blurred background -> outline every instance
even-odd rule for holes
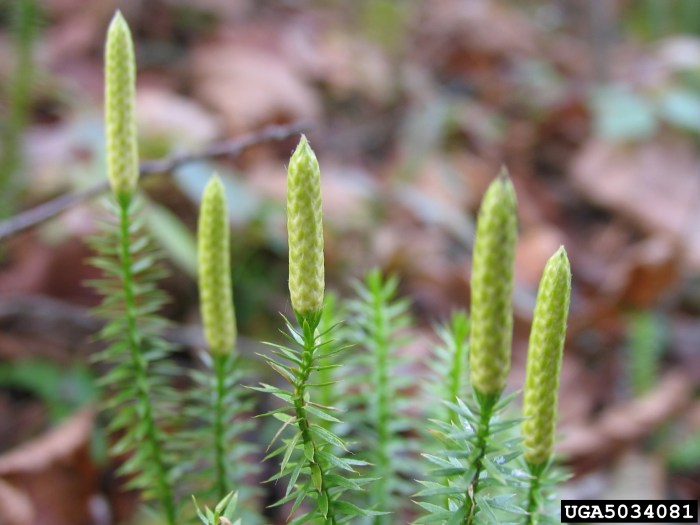
[[[95,435],[96,376],[88,364],[98,323],[88,312],[99,300],[83,282],[96,276],[86,241],[102,211],[97,201],[85,201],[34,227],[14,232],[17,214],[58,197],[90,188],[105,180],[103,124],[103,44],[107,23],[119,7],[134,31],[139,74],[137,106],[142,159],[154,159],[193,151],[273,125],[302,122],[322,167],[328,288],[346,296],[353,280],[375,266],[400,278],[402,295],[410,298],[417,325],[409,352],[418,361],[431,355],[434,323],[445,320],[453,308],[467,308],[475,211],[488,184],[505,165],[517,189],[521,230],[517,253],[512,389],[523,384],[525,351],[537,284],[546,259],[563,243],[571,259],[574,287],[562,382],[560,451],[575,475],[563,496],[581,498],[700,498],[700,3],[696,0],[519,0],[200,0],[86,1],[80,0],[3,0],[0,9],[0,228],[5,233],[0,249],[0,524],[109,524],[112,516],[126,518],[133,509],[133,498],[122,493]],[[284,201],[286,165],[299,136],[258,145],[234,157],[188,163],[144,182],[150,231],[166,253],[170,276],[163,284],[172,298],[165,314],[174,321],[169,337],[187,352],[201,345],[195,279],[195,225],[200,192],[213,170],[223,175],[232,212],[235,299],[243,350],[254,354],[256,340],[267,339],[280,327],[278,312],[288,312]]]

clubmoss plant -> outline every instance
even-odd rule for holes
[[[547,470],[552,459],[556,426],[559,382],[571,290],[571,270],[566,252],[562,246],[547,262],[539,287],[529,343],[523,409],[524,420],[522,427],[524,454],[531,476],[527,502],[528,524],[536,524],[543,509],[543,486],[546,479]]]
[[[437,468],[432,472],[436,481],[424,481],[419,504],[428,512],[415,523],[445,523],[470,525],[474,523],[501,523],[525,514],[513,489],[524,484],[515,462],[522,454],[521,441],[511,433],[520,424],[518,419],[505,417],[505,411],[514,396],[501,397],[510,368],[513,273],[517,229],[515,192],[506,174],[504,170],[486,191],[478,217],[472,272],[472,301],[471,326],[467,324],[466,318],[456,318],[450,331],[444,337],[452,351],[447,353],[453,357],[452,363],[438,367],[443,373],[442,379],[448,386],[444,394],[448,409],[447,418],[434,420],[441,449],[437,454],[423,454]],[[469,375],[473,395],[465,401],[461,397],[464,346],[458,343],[470,328]]]
[[[288,337],[293,346],[273,345],[273,356],[263,356],[274,370],[290,383],[290,391],[263,384],[258,390],[272,394],[286,403],[283,407],[269,412],[284,423],[278,434],[287,428],[296,428],[294,434],[269,454],[268,458],[282,456],[280,472],[270,480],[289,477],[285,495],[276,505],[293,502],[291,513],[295,513],[308,499],[313,504],[292,520],[290,524],[314,523],[339,524],[360,516],[371,516],[377,512],[361,508],[341,498],[349,490],[361,490],[363,479],[350,476],[355,473],[354,467],[366,465],[363,461],[341,458],[338,452],[347,448],[342,439],[315,419],[339,423],[332,408],[311,401],[311,388],[326,386],[311,382],[312,375],[331,366],[320,363],[342,351],[340,347],[331,352],[322,352],[321,346],[330,340],[329,334],[317,331],[321,319],[324,293],[323,240],[319,165],[307,139],[303,136],[290,161],[288,171],[287,206],[289,237],[289,283],[292,305],[299,324],[298,330],[287,321]]]
[[[236,511],[238,497],[237,493],[231,492],[219,501],[213,510],[206,506],[202,509],[197,502],[196,498],[193,495],[193,499],[198,518],[203,525],[242,525],[242,521],[240,518],[234,521],[233,517]]]
[[[464,524],[469,525],[474,521],[476,498],[479,494],[481,473],[485,469],[490,438],[493,434],[491,423],[498,401],[505,386],[510,367],[512,331],[512,295],[514,276],[515,247],[517,238],[517,217],[515,192],[506,170],[502,169],[498,177],[489,187],[484,197],[478,217],[472,267],[471,290],[472,295],[470,344],[470,378],[477,404],[473,456],[473,472],[468,472],[469,481],[461,510]]]
[[[394,514],[402,508],[407,496],[415,492],[416,488],[413,482],[418,465],[412,454],[416,448],[414,436],[405,431],[413,427],[406,414],[415,400],[408,399],[404,392],[410,386],[411,378],[401,374],[400,366],[404,363],[397,351],[408,341],[404,331],[411,323],[408,300],[397,298],[398,279],[394,277],[385,279],[377,268],[368,273],[364,281],[354,286],[358,299],[348,302],[349,317],[346,330],[348,342],[352,346],[351,357],[345,364],[354,371],[352,378],[344,383],[348,387],[343,397],[348,409],[347,420],[352,430],[351,435],[359,456],[372,465],[367,475],[374,479],[367,489],[368,500],[365,504],[375,510],[386,513],[373,517],[374,525],[382,525],[395,522]]]
[[[469,346],[468,341],[470,324],[467,312],[458,310],[453,313],[449,322],[442,326],[437,327],[436,331],[442,343],[437,346],[434,359],[429,362],[434,376],[430,390],[426,395],[434,402],[440,403],[444,401],[455,404],[458,399],[464,399],[468,392],[468,352]],[[443,421],[448,424],[457,420],[457,415],[453,409],[445,404]]]
[[[163,324],[157,313],[165,298],[157,289],[156,282],[162,275],[154,252],[138,218],[135,193],[138,176],[138,158],[133,108],[135,60],[129,29],[121,14],[117,13],[110,24],[106,47],[106,112],[108,175],[113,191],[112,213],[116,220],[103,226],[103,232],[93,241],[98,254],[93,263],[104,271],[105,278],[94,283],[105,299],[98,311],[108,322],[100,336],[111,344],[99,357],[112,368],[101,382],[114,393],[107,406],[115,413],[109,428],[120,436],[112,452],[116,454],[130,453],[130,457],[122,467],[120,472],[131,477],[129,485],[143,490],[146,497],[157,500],[168,524],[176,524],[176,509],[171,465],[164,435],[158,425],[157,414],[168,413],[170,409],[158,404],[172,399],[171,392],[158,373],[154,371],[154,365],[166,356],[169,348],[158,335]]]
[[[271,355],[262,356],[289,387],[261,383],[255,390],[271,395],[282,403],[267,413],[281,422],[267,458],[279,458],[280,470],[267,481],[286,480],[286,489],[275,505],[289,506],[289,525],[353,523],[387,525],[404,513],[405,494],[412,492],[419,451],[436,450],[423,456],[436,467],[417,496],[425,514],[415,522],[466,525],[517,521],[535,525],[546,514],[545,503],[553,477],[551,470],[560,368],[571,287],[569,263],[563,247],[549,259],[540,285],[530,341],[523,421],[505,413],[515,394],[503,396],[510,365],[514,257],[517,228],[515,192],[505,170],[488,188],[479,214],[473,262],[471,317],[459,312],[441,332],[444,345],[437,353],[438,395],[446,404],[442,411],[429,407],[439,448],[427,443],[421,425],[408,417],[420,404],[407,396],[423,390],[400,372],[404,363],[398,353],[410,322],[408,301],[397,298],[397,279],[384,279],[378,269],[369,273],[353,301],[326,300],[319,161],[303,135],[291,158],[288,173],[289,293],[296,323],[285,319],[288,345],[270,343]],[[105,274],[95,285],[104,297],[99,313],[108,321],[100,335],[110,344],[99,356],[111,368],[102,382],[112,395],[108,405],[112,415],[110,427],[118,437],[112,452],[128,457],[121,470],[146,497],[157,502],[168,525],[190,521],[179,505],[182,494],[194,491],[205,507],[195,504],[196,516],[205,525],[237,524],[259,522],[259,513],[247,511],[246,482],[254,471],[247,461],[251,451],[240,435],[253,424],[245,418],[253,403],[241,394],[242,361],[235,347],[237,338],[230,265],[230,240],[224,188],[219,177],[213,177],[204,191],[198,231],[198,267],[203,328],[209,352],[201,355],[206,367],[193,371],[191,388],[186,394],[174,393],[168,382],[183,372],[171,365],[170,347],[160,336],[165,321],[157,315],[165,299],[156,284],[163,274],[140,217],[137,190],[139,172],[134,113],[135,66],[130,32],[119,12],[109,28],[106,52],[106,109],[108,177],[111,185],[110,218],[94,242],[97,252],[94,262]],[[351,412],[344,417],[332,404],[342,404]],[[342,377],[349,370],[358,374],[349,380]],[[522,437],[513,434],[522,424]]]
[[[229,485],[226,425],[232,423],[232,416],[227,409],[232,407],[231,399],[227,400],[227,395],[230,391],[227,379],[233,374],[236,327],[232,294],[228,216],[223,185],[219,178],[215,176],[208,182],[203,196],[198,227],[198,264],[200,301],[205,337],[212,356],[214,379],[211,412],[214,449],[215,492],[218,499],[224,498],[231,488]]]
[[[183,410],[186,428],[176,436],[179,442],[179,468],[187,472],[190,483],[186,492],[195,492],[202,501],[219,501],[214,510],[221,508],[233,490],[241,501],[235,512],[247,524],[260,523],[259,513],[254,507],[254,490],[246,486],[245,479],[258,473],[258,467],[249,461],[256,448],[244,440],[244,434],[254,427],[252,419],[246,415],[252,408],[252,399],[243,392],[242,379],[246,374],[240,354],[236,350],[236,325],[231,278],[230,249],[230,232],[224,185],[219,177],[214,175],[205,187],[198,221],[198,268],[201,312],[206,343],[209,351],[199,354],[204,368],[191,370],[192,386],[186,393],[187,402]],[[199,519],[210,514],[200,511]],[[233,506],[226,515],[231,519]]]

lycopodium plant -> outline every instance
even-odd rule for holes
[[[192,434],[199,439],[199,450],[210,451],[209,468],[199,470],[198,474],[204,485],[208,481],[217,500],[222,500],[235,489],[245,496],[250,492],[241,489],[243,477],[257,471],[246,458],[252,451],[250,446],[242,440],[242,434],[253,427],[251,419],[242,417],[251,407],[251,403],[243,394],[240,382],[243,376],[242,363],[236,349],[237,329],[232,295],[229,222],[224,187],[218,176],[214,176],[206,186],[202,200],[198,230],[198,264],[200,299],[202,320],[209,353],[202,356],[207,369],[193,373],[195,381],[194,395],[195,399],[189,410],[190,420],[200,421],[200,429]],[[249,521],[254,517],[249,515]]]
[[[440,351],[444,381],[448,386],[444,394],[448,410],[446,418],[435,420],[436,432],[442,451],[436,454],[426,454],[426,458],[438,467],[433,471],[434,481],[425,481],[419,503],[427,512],[417,523],[441,523],[470,525],[474,523],[499,523],[519,518],[529,524],[538,522],[547,511],[542,503],[555,477],[549,470],[552,460],[559,376],[569,303],[571,275],[565,251],[561,248],[547,263],[538,295],[530,342],[527,382],[524,401],[523,444],[515,432],[520,420],[506,415],[514,394],[503,396],[510,366],[512,319],[513,268],[517,230],[515,193],[506,173],[502,172],[486,192],[478,218],[471,282],[472,300],[469,352],[469,376],[472,394],[466,397],[454,371],[463,369],[464,346],[458,342],[464,338],[467,327],[466,319],[456,319],[442,337],[447,343]],[[528,472],[521,469],[523,452]]]
[[[315,375],[336,366],[327,362],[342,350],[342,346],[329,353],[321,348],[331,342],[329,335],[333,327],[321,334],[318,329],[321,320],[325,289],[320,169],[317,159],[306,138],[302,138],[290,160],[287,183],[287,218],[289,245],[289,289],[292,305],[298,328],[286,319],[287,335],[291,346],[273,345],[273,355],[264,355],[270,366],[289,383],[289,390],[263,384],[259,390],[273,395],[283,401],[283,406],[268,413],[281,421],[282,425],[273,443],[285,429],[290,429],[291,437],[282,437],[282,444],[269,453],[268,458],[281,457],[280,471],[270,481],[287,478],[285,495],[276,505],[292,502],[290,513],[294,514],[306,503],[302,511],[291,520],[291,524],[314,523],[339,524],[363,516],[371,516],[377,513],[369,509],[358,507],[343,496],[349,491],[359,491],[367,480],[357,477],[355,467],[367,465],[364,461],[340,457],[347,448],[342,439],[320,421],[339,423],[334,409],[313,401],[313,388],[328,386],[314,381]]]
[[[397,298],[398,279],[394,277],[385,279],[378,269],[368,272],[365,280],[355,286],[357,299],[348,302],[348,319],[345,331],[345,338],[351,346],[348,358],[342,364],[352,370],[352,377],[345,380],[341,386],[344,407],[349,411],[346,420],[350,425],[349,438],[356,442],[353,448],[357,455],[371,465],[366,474],[374,480],[366,489],[365,506],[386,513],[375,516],[372,522],[376,525],[392,524],[396,519],[395,513],[401,510],[406,500],[417,488],[414,484],[415,473],[419,467],[415,455],[417,432],[407,414],[415,401],[403,393],[414,385],[413,378],[401,373],[401,366],[406,364],[399,354],[400,347],[407,342],[405,329],[411,325],[408,300]]]
[[[130,477],[129,486],[142,490],[146,498],[157,500],[168,525],[176,524],[176,511],[172,463],[160,425],[162,416],[174,412],[168,404],[174,397],[169,387],[163,380],[168,371],[155,372],[154,368],[166,358],[170,347],[158,336],[164,322],[156,315],[165,298],[155,283],[163,275],[139,214],[137,183],[139,174],[138,153],[134,108],[135,78],[134,50],[129,29],[122,15],[117,12],[108,30],[105,57],[105,112],[107,147],[107,175],[113,192],[109,201],[109,218],[93,241],[97,254],[92,263],[104,271],[104,278],[94,283],[104,298],[98,312],[108,321],[100,336],[110,344],[98,357],[110,367],[102,382],[109,393],[107,405],[111,412],[109,429],[118,437],[112,453],[130,455],[121,468],[121,473]]]
[[[411,325],[410,303],[398,297],[398,281],[373,270],[356,290],[356,300],[326,298],[320,164],[303,135],[289,162],[287,185],[287,224],[289,243],[289,291],[293,316],[285,321],[286,344],[271,343],[262,357],[280,377],[280,382],[249,389],[271,395],[278,404],[265,415],[279,422],[266,458],[279,460],[279,470],[267,482],[283,491],[273,506],[281,507],[290,525],[347,523],[389,525],[417,512],[405,502],[415,490],[414,479],[422,478],[422,490],[415,496],[424,513],[415,522],[460,525],[513,522],[532,525],[546,517],[555,476],[552,466],[559,379],[571,287],[571,275],[565,250],[561,249],[548,261],[540,284],[530,339],[522,419],[510,403],[517,393],[505,393],[511,360],[513,270],[517,227],[515,191],[505,171],[488,188],[479,213],[472,268],[471,314],[457,313],[440,333],[443,341],[434,358],[433,375],[441,405],[421,403],[412,396],[422,396],[424,378],[409,376],[401,352]],[[139,166],[134,113],[135,69],[133,46],[126,22],[118,13],[109,27],[106,50],[106,112],[108,177],[111,185],[107,219],[93,242],[97,252],[93,263],[105,273],[95,285],[104,298],[98,311],[107,321],[100,335],[109,345],[98,355],[107,368],[103,381],[115,454],[121,458],[130,487],[140,489],[169,525],[188,523],[197,517],[205,525],[252,524],[261,520],[246,485],[256,471],[248,461],[251,449],[242,438],[251,425],[252,400],[242,394],[243,361],[236,348],[237,334],[230,266],[231,245],[224,187],[215,175],[205,188],[198,227],[198,261],[201,313],[207,350],[185,393],[173,391],[170,381],[188,375],[173,365],[170,347],[161,336],[165,321],[157,315],[165,299],[157,284],[163,273],[143,227],[138,191]],[[419,471],[420,453],[436,467],[428,480]],[[423,430],[427,418],[432,417],[433,440]],[[192,494],[195,506],[182,507]]]
[[[478,218],[472,270],[471,289],[472,300],[469,348],[469,374],[472,393],[469,405],[460,398],[447,400],[453,421],[436,421],[443,446],[443,454],[425,456],[440,468],[432,472],[441,482],[428,482],[420,495],[424,497],[440,496],[444,505],[437,505],[433,502],[420,502],[430,513],[418,522],[441,522],[469,525],[490,515],[495,517],[494,509],[511,510],[509,499],[488,492],[495,482],[505,485],[504,479],[514,476],[508,463],[521,453],[513,440],[504,438],[503,433],[517,424],[517,420],[498,421],[511,399],[501,399],[510,367],[512,327],[512,298],[515,246],[517,235],[516,201],[514,189],[506,173],[502,172],[486,191]]]
[[[233,515],[236,503],[229,505],[228,501],[237,501],[239,495],[250,495],[243,487],[245,476],[257,471],[247,458],[253,452],[241,435],[252,428],[252,420],[242,414],[251,409],[251,402],[243,396],[240,382],[243,376],[242,363],[236,349],[237,332],[231,278],[229,218],[224,187],[219,177],[214,175],[208,183],[203,194],[198,227],[198,267],[201,313],[205,338],[209,352],[201,355],[205,369],[192,371],[194,386],[190,402],[185,410],[188,422],[197,426],[185,434],[187,438],[181,451],[198,479],[190,488],[202,496],[209,496],[218,501],[213,514],[228,508],[227,515]],[[257,514],[248,508],[240,508],[248,523],[259,522]],[[198,510],[200,520],[208,514]],[[235,500],[231,500],[232,491],[237,491]],[[192,450],[199,450],[200,454],[192,455]],[[209,458],[201,457],[208,452]]]
[[[238,357],[235,351],[236,331],[230,275],[229,229],[223,185],[215,176],[206,188],[199,223],[199,266],[202,316],[209,353],[204,355],[205,369],[192,372],[193,386],[187,393],[176,392],[169,383],[181,373],[170,358],[171,348],[160,335],[166,323],[157,313],[167,298],[158,288],[158,281],[164,274],[144,226],[138,192],[139,164],[134,113],[135,75],[134,51],[129,29],[121,14],[117,13],[111,23],[107,36],[105,69],[107,160],[107,173],[112,192],[108,204],[108,217],[93,240],[96,253],[92,264],[103,270],[104,278],[93,283],[104,298],[98,312],[107,322],[100,336],[110,344],[98,357],[108,368],[103,380],[110,417],[109,428],[117,438],[112,453],[127,457],[119,472],[129,479],[128,486],[140,489],[146,500],[156,501],[166,524],[185,523],[192,512],[184,512],[181,504],[188,492],[195,491],[202,501],[220,501],[211,515],[219,522],[218,512],[228,517],[236,508],[231,495],[243,476],[255,471],[245,460],[249,449],[239,438],[251,425],[250,421],[241,421],[240,414],[250,407],[240,394]],[[200,518],[209,518],[209,511],[197,511]]]
[[[469,319],[467,313],[460,310],[453,312],[450,321],[436,330],[442,343],[435,348],[435,358],[429,364],[434,375],[434,379],[427,390],[426,395],[432,403],[446,401],[453,404],[459,399],[465,399],[468,394],[468,355]],[[452,407],[446,404],[443,408],[443,417],[437,418],[448,424],[457,420],[457,414]]]

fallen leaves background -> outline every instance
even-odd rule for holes
[[[430,355],[433,322],[444,320],[452,307],[469,307],[469,275],[474,213],[489,181],[506,164],[518,192],[521,232],[517,256],[513,389],[522,384],[527,337],[538,279],[545,260],[562,243],[573,262],[574,290],[562,383],[560,448],[576,476],[565,488],[567,497],[602,497],[608,494],[700,498],[700,137],[700,16],[695,1],[642,2],[402,0],[258,2],[248,0],[84,2],[77,0],[43,0],[32,55],[33,80],[25,126],[21,130],[21,195],[16,211],[104,179],[102,124],[102,41],[108,20],[118,6],[134,31],[139,65],[138,108],[142,157],[153,158],[194,149],[275,123],[304,119],[322,164],[329,288],[348,293],[350,281],[375,265],[400,277],[402,293],[412,300],[420,331],[409,351],[419,361]],[[83,282],[93,276],[85,243],[100,207],[91,202],[3,243],[0,294],[0,524],[110,524],[134,514],[134,497],[121,491],[104,456],[89,445],[99,427],[89,406],[95,399],[85,364],[94,348],[90,338],[98,326],[85,310],[97,301]],[[277,311],[286,311],[285,163],[295,141],[258,146],[233,159],[190,163],[144,184],[155,216],[151,231],[170,255],[171,277],[163,284],[173,299],[165,313],[177,323],[169,337],[180,345],[185,360],[200,343],[191,249],[200,189],[214,169],[225,177],[234,232],[235,286],[243,351],[253,355],[256,342],[277,329]],[[7,115],[16,60],[11,1],[0,10],[0,109]],[[647,367],[652,379],[647,391],[635,391],[635,362]]]

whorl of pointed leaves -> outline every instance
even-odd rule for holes
[[[320,179],[320,171],[317,159],[305,136],[302,137],[290,160],[287,181],[287,219],[289,246],[289,287],[293,309],[298,316],[316,316],[322,309],[325,283],[324,268],[322,209]]]
[[[164,378],[173,376],[172,369],[164,370],[164,361],[171,349],[159,336],[164,322],[157,314],[165,299],[157,286],[157,280],[163,276],[138,211],[137,202],[131,198],[139,174],[133,110],[135,65],[129,29],[121,15],[117,12],[109,28],[106,49],[106,120],[108,143],[108,172],[116,202],[111,206],[112,220],[104,224],[99,235],[92,240],[96,253],[92,263],[103,271],[104,277],[92,283],[103,297],[103,302],[96,312],[108,321],[100,336],[110,345],[97,356],[110,367],[100,382],[108,390],[107,407],[111,412],[109,429],[120,438],[111,451],[116,455],[128,454],[128,460],[120,467],[120,473],[130,478],[128,487],[142,489],[145,499],[158,500],[166,522],[175,525],[177,509],[174,488],[173,458],[161,425],[170,425],[176,397]]]
[[[420,466],[411,454],[417,447],[419,428],[409,434],[402,430],[415,426],[407,415],[416,405],[415,398],[405,393],[406,389],[415,385],[415,379],[401,372],[401,367],[408,365],[400,355],[400,348],[409,341],[404,329],[411,325],[410,302],[397,296],[399,281],[396,277],[385,278],[379,269],[369,271],[364,281],[354,286],[358,298],[348,303],[348,320],[344,327],[352,349],[345,364],[354,372],[343,381],[341,399],[348,408],[346,420],[352,433],[349,437],[362,452],[355,455],[373,465],[368,475],[374,480],[367,490],[368,507],[384,512],[395,512],[402,507],[408,496],[415,493],[417,487],[410,481]],[[373,525],[393,523],[394,517],[389,514],[374,517]]]
[[[200,210],[198,230],[198,263],[200,300],[205,336],[210,351],[215,354],[231,352],[235,344],[236,328],[232,297],[229,230],[227,209],[224,188],[220,179],[216,176],[210,180],[205,189]]]
[[[512,292],[513,288],[515,248],[517,233],[516,197],[513,186],[504,170],[488,189],[484,197],[478,217],[472,268],[471,292],[470,375],[472,385],[477,393],[488,395],[499,395],[505,386],[510,367],[512,331]]]
[[[566,252],[562,246],[547,262],[539,287],[529,343],[527,363],[526,382],[523,404],[524,421],[522,426],[525,450],[525,459],[532,465],[541,465],[547,463],[552,456],[556,423],[559,382],[571,290],[571,270]]]
[[[135,103],[135,61],[133,44],[129,27],[121,14],[118,10],[112,20],[108,30],[105,52],[105,114],[107,149],[107,164],[108,178],[114,193],[118,199],[127,198],[133,193],[137,183],[139,171],[136,123],[134,107]]]

